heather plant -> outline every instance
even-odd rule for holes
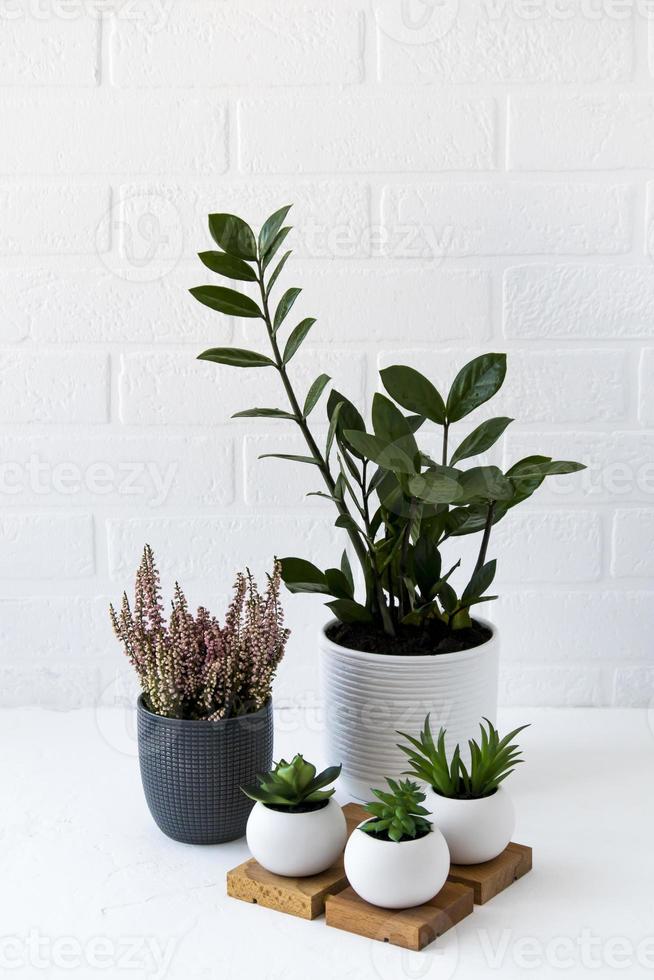
[[[283,626],[283,610],[279,599],[280,565],[276,560],[264,594],[260,594],[249,571],[237,575],[232,599],[223,625],[202,606],[193,616],[181,587],[176,582],[168,623],[164,614],[159,575],[151,547],[146,544],[136,576],[134,611],[124,593],[119,613],[110,605],[110,615],[114,631],[139,676],[146,705],[152,712],[166,717],[211,721],[238,716],[259,710],[270,698],[273,679],[290,633]]]
[[[338,566],[321,570],[308,560],[291,556],[282,560],[282,577],[290,591],[322,594],[330,599],[326,604],[342,625],[338,641],[351,646],[344,634],[355,633],[376,641],[364,649],[380,650],[379,639],[396,646],[398,637],[410,642],[397,652],[413,652],[418,644],[427,652],[473,646],[485,640],[469,615],[473,606],[497,598],[489,593],[496,571],[496,561],[487,557],[492,529],[515,507],[531,496],[548,476],[571,473],[584,468],[581,464],[540,455],[529,455],[504,470],[495,465],[460,465],[491,449],[513,419],[501,416],[484,419],[458,443],[454,441],[455,424],[468,418],[498,392],[506,375],[506,354],[489,352],[463,366],[444,395],[421,373],[406,365],[393,365],[380,372],[386,394],[374,393],[371,415],[372,431],[355,405],[333,387],[326,399],[327,440],[320,446],[308,422],[330,385],[331,378],[323,372],[301,393],[292,379],[293,360],[315,325],[315,318],[304,318],[287,333],[290,313],[302,289],[292,285],[275,298],[276,286],[292,252],[278,256],[291,228],[285,224],[289,205],[273,213],[256,234],[238,215],[209,214],[209,231],[219,250],[203,251],[198,257],[211,272],[254,289],[255,297],[214,283],[190,289],[200,303],[223,314],[260,322],[268,352],[221,346],[206,350],[198,357],[218,364],[276,372],[287,401],[286,407],[252,407],[236,413],[235,418],[256,417],[296,425],[308,448],[305,455],[265,453],[312,469],[324,485],[314,493],[331,501],[337,510],[336,525],[346,533],[361,571],[364,597],[356,597],[354,574],[345,551]],[[451,577],[461,562],[446,566],[442,552],[446,542],[468,534],[480,534],[477,558],[463,588],[456,592]],[[420,446],[415,435],[426,421],[438,433]]]

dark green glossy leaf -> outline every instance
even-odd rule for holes
[[[336,409],[332,416],[327,437],[325,455],[328,460],[329,458],[337,428],[342,402]]]
[[[408,366],[398,365],[383,369],[380,373],[381,379],[384,386],[393,399],[405,408],[437,423],[444,424],[446,418],[444,402],[440,394],[432,383],[418,371]]]
[[[527,499],[541,486],[545,479],[544,475],[524,477],[524,473],[529,473],[533,466],[552,462],[551,458],[538,455],[532,455],[517,462],[507,471],[506,476],[511,482],[514,489],[514,494],[509,506],[513,507]]]
[[[277,418],[291,420],[297,419],[293,414],[276,408],[252,408],[252,409],[241,411],[236,413],[231,416],[233,418],[248,418],[252,417]]]
[[[255,367],[267,367],[274,366],[274,362],[266,356],[259,353],[237,348],[214,348],[206,351],[199,355],[197,359],[238,367],[250,368]]]
[[[405,418],[389,398],[377,392],[373,395],[372,410],[372,417],[373,429],[376,436],[388,444],[397,442],[401,443],[403,451],[414,457],[418,455],[418,448],[410,426]]]
[[[365,432],[365,423],[360,413],[351,401],[335,389],[331,389],[327,404],[327,414],[331,421],[337,405],[341,404],[336,432],[339,441],[346,442],[344,432],[349,429]],[[353,455],[361,459],[361,455],[354,448],[351,443],[347,442],[348,447]],[[346,459],[349,469],[349,463]]]
[[[256,281],[256,273],[245,261],[235,256],[229,255],[223,252],[213,251],[205,251],[197,254],[205,266],[214,272],[218,274],[234,280],[251,281]]]
[[[416,464],[415,457],[412,451],[412,445],[404,446],[401,440],[388,445],[377,436],[356,430],[345,430],[344,435],[355,451],[359,453],[361,457],[369,459],[385,469],[412,475],[416,473]]]
[[[288,205],[276,211],[266,219],[260,230],[258,241],[260,254],[264,253],[281,228],[288,213],[293,205]]]
[[[340,569],[330,568],[325,570],[325,576],[331,594],[338,598],[353,599],[353,591],[346,577]]]
[[[486,592],[492,583],[496,573],[496,559],[487,562],[474,572],[462,595],[462,602],[465,603],[474,600],[479,600]]]
[[[422,596],[427,598],[433,586],[440,579],[442,565],[440,552],[426,537],[421,536],[417,541],[413,550],[413,558],[416,580]]]
[[[420,500],[433,504],[446,504],[453,503],[462,497],[462,491],[459,481],[459,472],[451,468],[439,466],[428,470],[419,475],[412,477],[409,481],[409,489],[412,495]]]
[[[286,365],[290,361],[308,334],[316,320],[313,318],[306,318],[299,323],[293,330],[290,335],[286,344],[283,355],[283,361]]]
[[[327,374],[320,374],[311,385],[306,397],[303,412],[306,419],[316,405],[324,389],[331,379]]]
[[[255,260],[257,256],[256,240],[251,228],[240,218],[231,214],[209,214],[209,230],[214,240],[224,252],[242,259]]]
[[[208,285],[191,288],[190,293],[201,303],[217,311],[228,315],[251,318],[256,317],[263,317],[260,308],[250,297],[225,287]]]
[[[339,621],[346,623],[368,623],[372,622],[372,617],[369,611],[363,606],[350,599],[341,598],[325,604],[331,610]]]
[[[266,289],[266,296],[269,297],[275,284],[285,265],[290,255],[293,253],[289,249],[282,257],[270,276]]]
[[[344,549],[341,559],[341,570],[347,579],[351,595],[354,595],[354,578],[347,553]]]
[[[453,588],[446,582],[442,582],[438,590],[437,594],[446,612],[451,613],[456,609],[457,603],[457,597]]]
[[[276,453],[260,454],[257,459],[274,458],[303,463],[314,465],[319,465],[318,461],[315,458],[308,456]]]
[[[327,582],[325,574],[309,561],[292,557],[281,558],[281,577],[290,592],[316,592],[324,594],[331,594]]]
[[[493,446],[513,419],[506,417],[498,417],[483,422],[464,439],[452,456],[450,462],[452,466],[464,459],[483,453]]]
[[[262,260],[262,269],[265,270],[268,266],[283,243],[291,230],[290,225],[281,229],[280,230],[267,248]]]
[[[449,392],[446,409],[448,422],[458,421],[492,397],[500,389],[506,374],[506,355],[502,353],[488,353],[475,358],[463,367],[457,375]]]
[[[540,476],[545,477],[553,475],[562,475],[580,471],[586,468],[584,464],[571,461],[564,461],[548,460],[550,461],[536,462],[520,466],[518,472],[521,479],[529,479]]]
[[[498,467],[492,466],[478,466],[465,471],[460,471],[459,481],[463,491],[462,499],[472,503],[491,500],[508,501],[514,496],[514,490],[511,481],[507,479]]]
[[[273,331],[276,333],[301,292],[301,288],[295,287],[291,287],[285,291],[276,309],[273,322]]]

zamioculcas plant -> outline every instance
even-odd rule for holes
[[[512,420],[503,416],[484,420],[460,442],[454,439],[454,426],[488,401],[501,387],[506,373],[506,355],[490,352],[470,361],[459,372],[445,396],[428,379],[409,366],[395,365],[380,372],[386,394],[376,393],[372,399],[371,432],[358,408],[334,387],[326,399],[327,437],[320,446],[309,424],[332,379],[321,373],[306,391],[299,391],[292,377],[293,361],[316,321],[307,317],[288,330],[291,311],[301,291],[296,285],[278,293],[277,285],[291,252],[280,253],[290,228],[285,223],[290,206],[279,209],[264,222],[257,236],[243,219],[226,213],[209,215],[209,230],[219,250],[199,253],[204,266],[221,277],[242,282],[253,294],[219,285],[202,285],[190,291],[199,302],[221,313],[260,322],[267,351],[222,347],[205,350],[199,359],[241,368],[254,368],[277,373],[287,404],[283,407],[249,407],[234,416],[273,419],[296,426],[306,442],[306,455],[265,454],[312,467],[323,485],[314,492],[332,502],[337,512],[336,525],[344,530],[361,571],[363,594],[357,596],[353,571],[345,550],[339,565],[322,570],[304,558],[288,557],[282,560],[282,576],[290,591],[324,594],[329,608],[343,626],[337,642],[356,648],[356,637],[391,638],[383,650],[442,652],[484,643],[490,633],[477,628],[469,613],[472,607],[496,597],[489,594],[497,564],[487,556],[492,528],[539,487],[547,476],[581,470],[582,464],[532,454],[502,471],[498,466],[465,463],[492,447]],[[441,548],[449,539],[475,533],[481,534],[477,557],[464,588],[456,592],[450,578],[460,562],[445,568]],[[432,436],[421,446],[416,435],[425,421],[440,429],[440,444],[434,449]],[[365,648],[381,651],[380,643]]]

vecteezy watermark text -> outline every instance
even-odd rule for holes
[[[174,0],[0,0],[0,21],[14,21],[24,19],[32,19],[42,21],[74,21],[85,17],[93,19],[113,19],[126,22],[133,22],[142,29],[152,33],[162,30],[166,23]]]
[[[97,970],[106,976],[108,970],[128,972],[137,971],[153,980],[164,980],[172,960],[177,942],[174,937],[163,942],[152,936],[135,936],[115,938],[99,935],[83,940],[71,935],[50,936],[42,934],[36,929],[31,929],[26,933],[0,936],[0,970],[2,974],[29,969],[43,971],[45,976],[54,969],[65,971]]]
[[[123,461],[116,463],[97,461],[91,462],[84,466],[72,461],[53,462],[41,459],[38,454],[32,453],[27,459],[19,461],[0,460],[0,496],[12,497],[29,493],[39,496],[58,495],[69,497],[84,494],[95,496],[134,496],[145,497],[150,508],[162,506],[169,496],[178,468],[176,461],[164,466],[154,461]]]

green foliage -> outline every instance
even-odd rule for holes
[[[446,730],[441,727],[435,743],[431,732],[429,715],[427,715],[423,729],[417,738],[402,732],[397,732],[409,743],[397,745],[409,758],[410,769],[404,774],[416,776],[431,787],[440,795],[451,798],[474,799],[492,795],[505,778],[513,772],[515,766],[523,761],[520,757],[520,748],[511,741],[529,725],[520,726],[501,738],[491,722],[484,718],[487,728],[480,722],[481,738],[479,743],[473,739],[469,740],[470,759],[469,768],[464,764],[458,743],[449,761],[445,745]]]
[[[276,763],[272,772],[257,774],[257,783],[242,787],[242,791],[253,800],[268,804],[290,808],[312,803],[317,803],[329,799],[335,792],[334,787],[325,789],[340,776],[341,765],[330,767],[318,774],[314,765],[304,760],[302,754],[297,754],[290,763],[283,759]]]
[[[386,833],[393,842],[421,837],[431,831],[432,823],[427,818],[430,812],[420,805],[425,799],[425,795],[416,783],[408,780],[398,782],[388,777],[387,782],[390,792],[373,788],[372,792],[380,802],[370,802],[363,808],[374,817],[358,829],[368,833],[381,834]]]
[[[296,423],[307,445],[307,455],[270,452],[260,456],[313,465],[324,486],[311,492],[330,500],[337,510],[335,524],[347,534],[365,594],[357,598],[351,568],[346,587],[334,568],[322,572],[301,559],[287,558],[282,564],[285,583],[292,592],[319,592],[330,598],[328,606],[340,621],[381,630],[392,636],[408,627],[425,628],[436,623],[447,632],[471,626],[470,608],[495,598],[488,594],[497,566],[486,559],[492,527],[536,491],[547,477],[583,470],[582,464],[533,455],[515,463],[505,472],[492,465],[460,466],[463,462],[491,450],[512,420],[506,417],[491,417],[481,422],[451,451],[451,426],[485,404],[500,389],[506,374],[506,354],[490,352],[475,358],[460,369],[448,391],[441,394],[432,382],[412,367],[397,364],[380,371],[385,394],[377,392],[372,399],[370,428],[356,406],[333,386],[327,374],[320,374],[300,393],[289,374],[289,367],[315,325],[315,319],[307,316],[292,326],[292,314],[302,291],[296,285],[285,289],[275,303],[272,295],[291,252],[276,258],[291,228],[284,224],[291,206],[285,206],[266,219],[258,235],[237,215],[210,214],[209,231],[219,249],[200,253],[201,262],[213,273],[255,287],[257,298],[217,284],[191,288],[192,296],[209,308],[227,315],[261,320],[268,353],[234,348],[216,347],[199,354],[201,360],[243,368],[272,368],[277,371],[288,405],[282,408],[245,408],[234,417],[276,419]],[[446,540],[468,534],[481,534],[478,558],[459,594],[449,579],[459,564],[443,572],[440,552]],[[317,412],[325,392],[327,435],[322,448],[309,428],[308,417]],[[416,435],[426,420],[437,427],[440,437],[435,460],[432,434],[423,446]],[[316,569],[307,578],[307,566]]]

